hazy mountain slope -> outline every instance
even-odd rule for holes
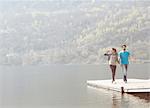
[[[53,2],[41,1],[37,2],[37,1],[30,2],[26,1],[22,2],[10,2],[6,1],[1,3],[0,10],[0,41],[1,39],[0,46],[0,63],[3,64],[40,64],[63,63],[67,64],[74,63],[81,63],[85,64],[90,63],[99,63],[104,61],[103,53],[108,49],[115,46],[119,50],[121,44],[127,44],[133,55],[135,59],[149,59],[149,52],[148,48],[150,47],[149,41],[150,29],[150,1],[140,2],[101,2],[95,1],[95,3],[90,1],[88,2],[83,2],[79,1],[73,2],[57,1]]]

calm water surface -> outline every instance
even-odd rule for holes
[[[150,94],[126,94],[122,95],[117,92],[98,89],[87,87],[86,82],[88,80],[107,79],[111,79],[111,74],[108,65],[49,65],[45,66],[0,66],[0,108],[148,108],[150,105]],[[136,78],[149,79],[149,64],[132,64],[129,69],[128,76],[130,78]],[[117,73],[116,78],[122,78],[122,74],[119,66],[117,69]]]

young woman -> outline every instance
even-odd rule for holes
[[[110,66],[110,68],[112,72],[112,83],[117,83],[115,81],[115,77],[116,69],[118,61],[118,54],[116,49],[114,48],[111,49],[113,50],[106,52],[108,53],[103,54],[106,56],[108,56],[108,62]]]

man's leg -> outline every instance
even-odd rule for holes
[[[124,77],[124,68],[122,63],[121,65],[121,70]]]
[[[121,64],[121,67],[123,75],[123,81],[126,82],[126,77],[127,73],[125,67],[125,65],[123,64]]]
[[[125,66],[125,80],[127,83],[127,74],[128,68],[128,64],[123,65]]]

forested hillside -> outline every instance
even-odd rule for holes
[[[121,44],[127,44],[130,51],[135,61],[140,60],[149,60],[150,36],[150,2],[141,0],[137,1],[130,0],[126,1],[113,1],[109,0],[103,1],[90,0],[85,2],[86,1],[78,1],[80,0],[66,2],[65,0],[42,0],[36,1],[32,0],[19,2],[20,1],[9,1],[0,1],[0,64],[19,64],[23,65],[28,64],[97,64],[106,62],[106,59],[103,55],[106,51],[112,47],[116,47],[119,52]]]

